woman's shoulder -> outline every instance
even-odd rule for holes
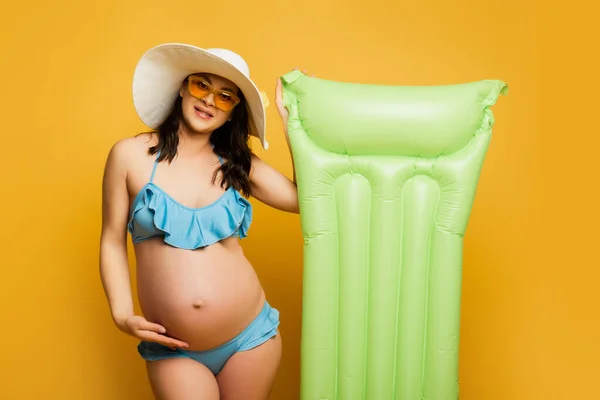
[[[157,141],[155,135],[152,133],[144,133],[123,138],[114,143],[110,151],[117,154],[129,157],[133,157],[137,155],[147,155],[149,148],[155,145]]]
[[[135,152],[147,152],[148,149],[156,144],[156,135],[152,133],[143,133],[123,138],[120,139],[113,144],[112,149],[116,151]]]
[[[156,136],[152,133],[143,133],[133,136],[126,137],[120,139],[113,144],[109,152],[108,158],[114,162],[125,165],[132,162],[135,163],[149,157],[149,148],[156,144]]]

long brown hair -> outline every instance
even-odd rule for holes
[[[246,103],[243,95],[240,90],[239,96],[241,101],[232,112],[231,119],[212,133],[209,140],[214,148],[214,152],[225,161],[215,172],[212,181],[214,183],[219,172],[223,173],[220,184],[224,188],[233,187],[247,197],[252,193],[249,178],[251,166],[251,151],[248,144],[249,132],[248,112],[246,108]],[[183,120],[182,107],[182,98],[177,96],[173,109],[163,123],[154,131],[158,137],[158,144],[149,148],[149,152],[152,156],[160,152],[157,162],[165,160],[171,162],[176,157],[179,140],[178,132],[180,124]]]

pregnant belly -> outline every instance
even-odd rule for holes
[[[151,240],[136,244],[137,274],[138,295],[143,314],[149,321],[161,324],[167,329],[167,335],[188,342],[190,350],[206,350],[224,343],[236,336],[249,324],[260,311],[264,302],[264,293],[254,270],[245,257],[236,239],[229,239],[204,249],[192,251],[173,248],[158,240]]]

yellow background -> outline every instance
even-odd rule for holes
[[[325,79],[400,85],[436,85],[484,79],[502,79],[510,85],[509,93],[493,109],[497,120],[465,240],[460,366],[461,400],[599,399],[600,353],[598,230],[598,94],[594,12],[573,0],[553,10],[550,2],[504,1],[277,1],[62,1],[4,2],[0,18],[0,117],[1,264],[0,295],[0,399],[151,399],[143,366],[135,350],[136,342],[113,327],[98,275],[101,179],[106,154],[114,141],[144,130],[134,111],[130,93],[132,72],[141,53],[161,42],[180,41],[206,47],[230,47],[245,56],[257,84],[272,97],[276,77],[298,66]],[[283,362],[272,399],[296,399],[299,385],[299,364],[302,246],[299,218],[270,209],[255,202],[255,223],[244,246],[263,283],[270,301],[281,310],[284,345]],[[268,133],[272,150],[261,151],[256,140],[251,144],[264,159],[290,176],[291,166],[275,107],[268,109]]]

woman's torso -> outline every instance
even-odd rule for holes
[[[192,350],[206,350],[217,346],[233,338],[245,328],[260,311],[264,302],[264,294],[256,273],[244,254],[237,237],[228,237],[206,247],[190,250],[167,244],[162,236],[155,236],[135,244],[138,297],[143,314],[150,321],[166,326],[167,335],[187,342]],[[127,182],[130,208],[136,197],[145,188],[152,176],[152,184],[178,204],[191,209],[197,209],[221,201],[227,194],[219,185],[219,178],[212,185],[211,178],[220,164],[216,155],[209,160],[198,157],[177,157],[170,166],[168,162],[158,163],[153,177],[154,158],[146,154],[128,173]],[[211,230],[211,226],[203,226],[199,223],[198,229]],[[218,207],[209,212],[223,212]],[[174,225],[171,229],[183,229]]]

